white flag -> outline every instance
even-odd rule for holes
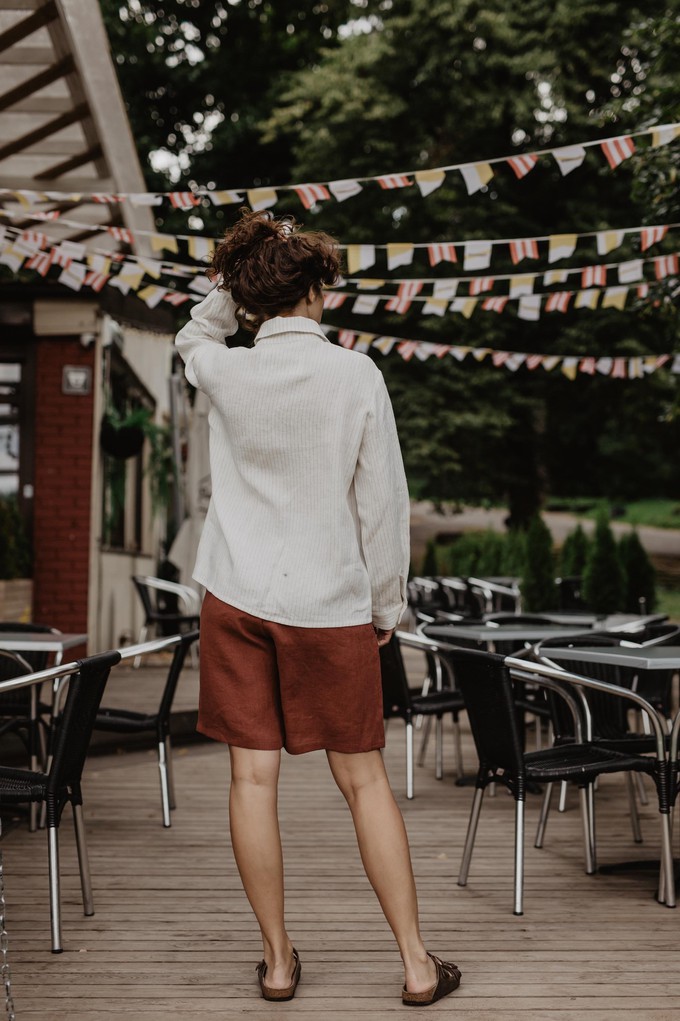
[[[469,271],[483,269],[487,268],[490,264],[492,249],[492,244],[487,241],[471,241],[464,244],[464,270]]]
[[[620,263],[618,271],[619,283],[629,283],[644,279],[643,268],[643,259],[636,259]]]
[[[524,320],[532,321],[536,321],[540,318],[541,304],[541,297],[538,295],[526,295],[521,297],[518,303],[518,317]]]
[[[579,145],[574,145],[557,149],[553,151],[553,155],[563,176],[565,176],[574,170],[581,166],[586,154],[585,148]]]
[[[356,299],[352,308],[352,312],[358,314],[370,314],[374,313],[381,299],[377,296],[369,295],[359,295]]]

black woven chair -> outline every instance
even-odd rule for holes
[[[38,703],[38,690],[32,687],[0,694],[0,735],[10,732],[17,732],[26,745],[29,754],[30,768],[35,769],[37,764],[39,750],[44,764],[46,755],[46,726],[41,717],[50,713],[50,706]],[[25,674],[44,670],[47,666],[50,653],[42,651],[29,651],[19,654],[13,652],[0,661],[0,680],[5,680]],[[0,633],[50,634],[60,634],[57,629],[45,625],[7,621],[0,621]]]
[[[435,717],[437,724],[437,772],[441,778],[442,735],[441,730],[443,716],[448,713],[453,714],[455,726],[458,722],[458,715],[465,707],[459,691],[447,689],[420,694],[410,690],[401,652],[401,646],[413,647],[437,657],[438,653],[435,645],[427,639],[407,632],[396,632],[388,644],[381,647],[380,654],[383,700],[383,714],[385,721],[395,717],[403,719],[406,725],[406,793],[408,800],[414,797],[413,729],[415,720],[418,716]]]
[[[458,883],[466,886],[484,792],[489,783],[500,783],[507,787],[515,799],[515,855],[514,914],[523,914],[524,838],[524,807],[528,782],[543,783],[570,779],[579,785],[584,836],[586,873],[592,874],[595,870],[593,780],[601,774],[635,770],[659,776],[667,794],[667,768],[664,754],[659,764],[653,759],[610,751],[583,739],[579,703],[564,678],[573,676],[530,664],[518,659],[509,659],[508,663],[518,665],[514,675],[521,681],[538,684],[556,692],[566,701],[573,716],[577,739],[573,744],[525,753],[518,721],[513,684],[505,658],[495,654],[459,649],[439,649],[455,673],[457,684],[463,695],[480,763]],[[559,680],[554,680],[553,674],[561,675]]]
[[[172,636],[180,632],[198,628],[200,620],[200,598],[197,592],[191,587],[151,576],[133,576],[132,580],[142,603],[145,617],[138,640],[140,644],[146,641],[150,629],[163,636]],[[184,613],[179,610],[180,600],[184,606]],[[134,662],[135,667],[139,666],[139,657]]]
[[[58,832],[65,803],[70,802],[73,810],[84,910],[86,916],[94,915],[94,909],[82,809],[81,777],[96,715],[111,668],[121,659],[118,652],[109,652],[3,683],[0,690],[18,690],[25,686],[66,677],[70,678],[63,713],[60,717],[51,766],[48,773],[0,766],[0,806],[34,802],[46,804],[52,952],[62,952]]]
[[[95,730],[129,734],[150,734],[155,736],[160,777],[163,827],[171,827],[171,812],[175,807],[170,730],[170,715],[178,681],[189,649],[199,638],[199,630],[190,632],[123,651],[123,658],[175,648],[158,709],[147,713],[116,708],[100,707],[94,725]]]

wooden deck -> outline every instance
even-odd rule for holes
[[[271,1021],[298,1016],[326,1021],[385,1020],[401,1012],[399,957],[359,862],[350,816],[331,779],[322,753],[284,758],[280,805],[287,871],[289,928],[303,961],[303,977],[295,1002],[276,1006],[259,999],[254,968],[260,954],[257,929],[239,883],[229,845],[226,806],[228,761],[225,749],[210,743],[180,746],[174,759],[178,804],[171,831],[161,828],[157,772],[152,752],[98,755],[90,759],[85,780],[86,816],[95,897],[96,917],[82,917],[75,850],[67,808],[62,829],[61,869],[65,953],[50,955],[45,835],[16,828],[3,841],[10,954],[17,1018],[45,1021],[149,1021],[250,1018]],[[513,802],[503,791],[484,805],[468,888],[458,888],[456,879],[472,791],[453,785],[450,734],[447,738],[448,767],[443,783],[434,780],[431,748],[427,765],[416,773],[416,800],[404,799],[403,727],[395,721],[388,732],[386,760],[408,826],[420,898],[423,934],[430,949],[459,963],[464,976],[460,990],[431,1011],[473,1021],[675,1021],[680,1003],[680,977],[677,966],[680,914],[655,903],[653,874],[587,877],[583,872],[581,833],[574,797],[566,814],[551,817],[544,851],[531,847],[539,798],[528,802],[525,916],[512,917]],[[642,808],[644,846],[632,844],[623,782],[607,777],[598,792],[598,841],[600,862],[653,855],[658,847],[654,807]],[[129,704],[160,683],[161,671],[120,672],[106,699]],[[179,692],[178,708],[195,706],[196,675],[189,670]],[[467,736],[466,762],[471,770],[475,759]]]

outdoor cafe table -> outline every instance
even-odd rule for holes
[[[87,644],[88,634],[79,633],[49,633],[20,631],[16,632],[6,631],[8,632],[0,632],[0,650],[20,653],[25,652],[50,652],[55,653],[55,665],[60,665],[66,650]]]
[[[488,651],[495,651],[495,642],[517,642],[520,649],[525,643],[534,644],[542,640],[581,635],[589,629],[579,626],[559,626],[525,625],[515,626],[511,625],[495,626],[491,624],[483,625],[434,625],[427,626],[427,636],[441,641],[448,642],[455,645],[457,641],[473,642],[486,645]]]

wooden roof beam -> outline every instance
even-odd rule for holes
[[[102,157],[102,148],[100,142],[90,148],[76,154],[70,158],[44,170],[38,176],[40,181],[50,181],[88,163],[93,162]]]
[[[74,71],[74,63],[72,55],[68,55],[44,70],[33,76],[0,97],[0,112],[14,105],[26,97],[30,96],[39,90],[70,73]]]
[[[0,161],[6,158],[17,154],[37,142],[85,118],[89,113],[87,104],[83,103],[72,110],[54,119],[26,134],[22,137],[11,141],[0,147]]]
[[[37,9],[34,13],[13,25],[0,34],[0,52],[3,52],[57,18],[57,11],[53,0],[49,0],[46,4]]]

